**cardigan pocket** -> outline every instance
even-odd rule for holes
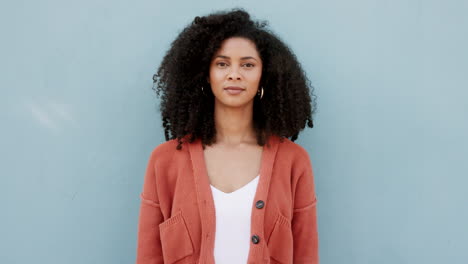
[[[188,256],[193,254],[193,248],[191,239],[183,216],[182,211],[178,211],[178,212],[163,222],[159,224],[160,237],[161,241],[164,263],[167,264],[171,264]]]
[[[292,264],[293,262],[293,238],[290,220],[284,216],[278,211],[274,227],[273,228],[268,240],[267,239],[267,244],[271,260],[271,263]]]

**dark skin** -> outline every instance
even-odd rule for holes
[[[215,98],[215,109],[216,143],[206,147],[204,153],[208,174],[211,184],[219,190],[228,193],[235,191],[247,184],[259,174],[261,158],[263,147],[258,145],[253,125],[253,108],[254,98],[257,93],[262,72],[262,62],[254,43],[246,38],[234,37],[225,40],[219,50],[213,57],[210,67],[210,72],[208,80]],[[246,89],[238,94],[231,94],[223,88],[228,86],[236,86]]]

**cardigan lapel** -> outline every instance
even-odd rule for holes
[[[210,249],[214,249],[214,243],[216,227],[215,210],[215,206],[206,166],[201,139],[197,138],[194,142],[188,144],[193,171],[197,202],[199,206],[202,228],[202,237],[200,251],[200,263],[214,263],[214,256]],[[273,134],[267,141],[263,148],[261,160],[260,175],[258,186],[255,194],[254,205],[256,200],[262,200],[267,203],[267,198],[273,166],[279,142],[279,137]],[[264,238],[263,230],[264,210],[255,210],[252,204],[252,230],[257,230],[257,234]],[[249,259],[258,259],[262,256],[264,243],[261,243],[250,248]]]

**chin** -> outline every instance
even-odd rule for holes
[[[235,108],[244,107],[250,104],[253,104],[253,99],[251,100],[245,100],[245,98],[238,100],[230,98],[224,98],[220,100],[218,99],[215,100],[224,107],[230,107]]]

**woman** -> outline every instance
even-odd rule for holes
[[[191,25],[187,26],[174,41],[153,78],[157,95],[162,91],[161,111],[166,141],[155,148],[149,159],[142,192],[138,231],[137,264],[156,263],[219,263],[223,264],[236,263],[318,263],[318,241],[316,211],[316,200],[311,162],[307,150],[293,142],[306,124],[311,127],[315,103],[311,98],[310,86],[294,54],[275,34],[266,29],[267,22],[253,22],[248,13],[240,8],[227,12],[217,12],[204,17],[196,17]]]

